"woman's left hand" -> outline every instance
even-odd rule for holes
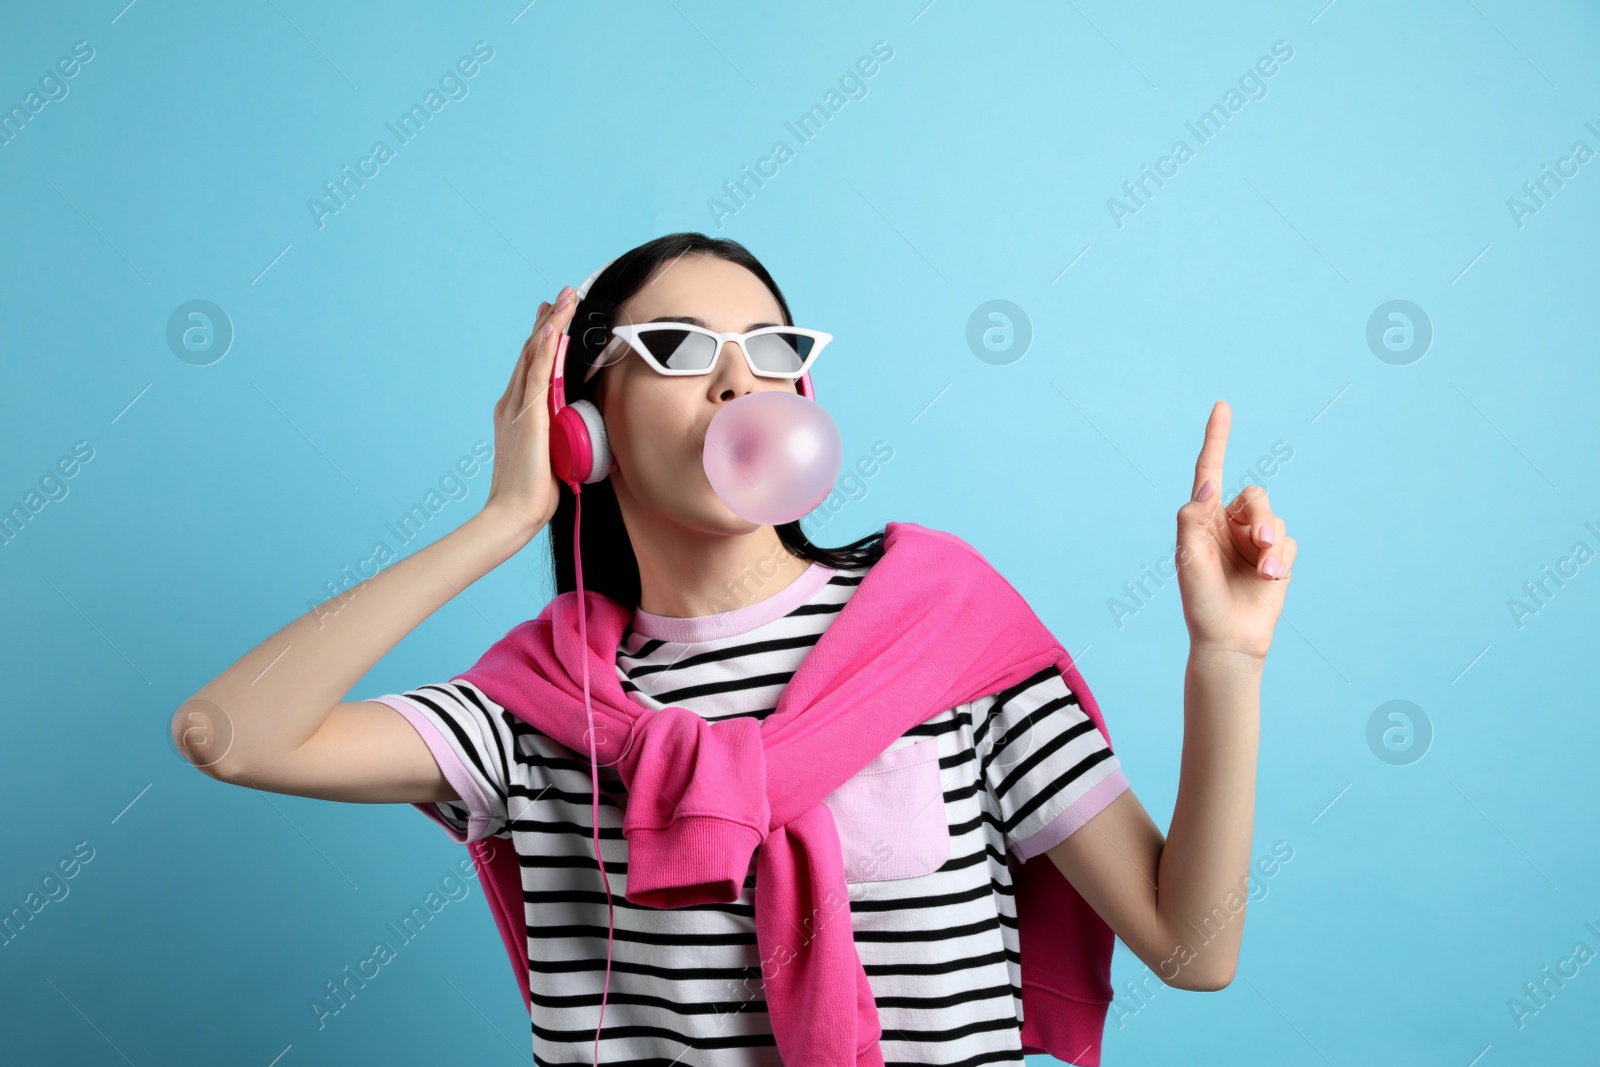
[[[1295,540],[1287,536],[1284,520],[1272,514],[1264,487],[1248,484],[1233,500],[1220,507],[1223,463],[1231,420],[1231,407],[1219,400],[1211,411],[1195,471],[1190,501],[1179,509],[1177,549],[1178,579],[1192,652],[1232,654],[1259,666],[1265,659],[1284,602],[1297,549]]]

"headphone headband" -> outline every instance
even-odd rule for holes
[[[569,319],[568,323],[559,339],[550,389],[550,409],[552,417],[566,406],[564,373],[565,367],[565,359],[573,320]],[[575,304],[582,301],[587,295],[592,285],[602,272],[616,260],[615,256],[589,275],[575,290]]]
[[[576,292],[577,299],[581,300],[586,297],[592,285],[602,272],[615,261],[615,256],[592,273],[577,287]]]

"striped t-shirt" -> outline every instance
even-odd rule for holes
[[[910,729],[827,800],[840,828],[854,940],[879,1011],[882,1055],[888,1065],[1021,1063],[1021,995],[1017,921],[1007,852],[1026,861],[1065,839],[1129,787],[1116,757],[1053,665],[1003,691],[947,710]],[[413,723],[462,800],[417,805],[459,843],[491,836],[509,839],[521,862],[526,912],[534,1063],[592,1063],[606,961],[608,916],[605,885],[594,856],[590,757],[564,747],[500,707],[470,683],[453,681],[377,698]],[[754,918],[755,856],[738,902],[659,910],[626,901],[628,855],[621,829],[626,792],[614,767],[600,767],[600,839],[616,922],[600,1056],[602,1063],[697,1067],[781,1067],[762,991]],[[617,669],[623,688],[646,709],[681,706],[712,720],[773,714],[784,686],[867,573],[816,564],[769,598],[718,614],[680,619],[637,611],[618,648]]]

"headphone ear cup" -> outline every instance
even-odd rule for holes
[[[589,470],[578,477],[586,484],[604,480],[611,472],[614,465],[614,458],[603,417],[595,404],[588,400],[577,400],[562,411],[575,411],[581,419],[590,456]]]
[[[549,455],[552,472],[561,482],[570,483],[585,481],[589,473],[591,452],[586,425],[580,415],[570,406],[564,406],[556,412],[549,426]]]

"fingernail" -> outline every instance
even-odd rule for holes
[[[1274,538],[1273,529],[1267,524],[1262,524],[1258,530],[1258,540],[1261,545],[1272,545]]]
[[[1202,485],[1197,492],[1194,499],[1199,502],[1203,502],[1211,496],[1215,488],[1213,480],[1208,478]]]
[[[1276,557],[1270,557],[1264,562],[1263,569],[1268,577],[1275,579],[1281,576],[1282,572],[1282,562]]]

